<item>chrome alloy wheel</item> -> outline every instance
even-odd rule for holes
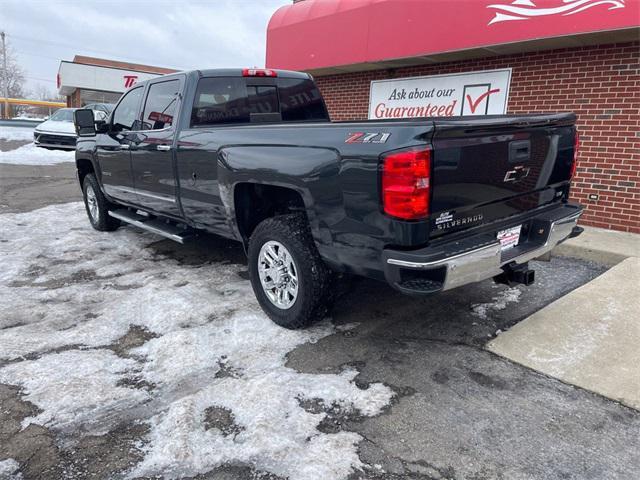
[[[87,185],[86,190],[86,200],[89,213],[91,219],[94,223],[98,221],[98,208],[99,210],[97,198],[94,190],[91,185]]]
[[[277,307],[284,310],[291,308],[296,300],[298,292],[298,281],[297,268],[289,251],[280,243],[276,241],[268,241],[261,248],[258,258],[258,272],[262,287],[266,295],[273,304]]]

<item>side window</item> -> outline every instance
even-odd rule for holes
[[[287,78],[283,78],[278,81],[281,113],[283,121],[323,121],[329,119],[322,97],[318,89],[311,80]]]
[[[245,123],[249,121],[249,115],[247,107],[247,92],[244,79],[231,77],[218,77],[214,78],[201,78],[198,84],[191,116],[191,126],[202,126],[235,123]]]
[[[179,80],[173,80],[164,82],[152,84],[149,89],[145,105],[142,123],[142,130],[159,130],[170,127],[173,124],[176,111],[179,87]]]
[[[140,87],[126,93],[124,97],[113,113],[112,127],[113,131],[139,130],[138,112],[144,88]]]

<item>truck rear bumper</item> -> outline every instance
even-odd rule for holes
[[[487,232],[470,236],[434,247],[430,246],[419,250],[405,251],[385,249],[382,255],[386,280],[396,289],[409,294],[429,294],[484,280],[502,274],[507,266],[519,265],[542,256],[551,251],[554,247],[568,238],[578,236],[583,230],[576,225],[583,209],[580,205],[564,204],[559,207],[525,219],[520,219],[499,229],[522,225],[520,241],[517,246],[504,250],[496,237],[497,231]]]

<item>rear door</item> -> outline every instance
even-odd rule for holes
[[[249,123],[249,117],[246,104],[246,89],[243,77],[206,77],[199,79],[193,102],[188,127],[180,130],[177,145],[177,166],[180,185],[180,200],[186,217],[200,226],[204,226],[221,234],[227,234],[229,230],[225,209],[221,199],[218,180],[218,151],[225,137],[224,127]]]
[[[229,135],[225,133],[225,127],[261,123],[278,122],[282,120],[278,99],[276,80],[272,78],[218,77],[206,77],[199,80],[192,108],[189,127],[180,131],[178,140],[177,165],[180,182],[181,201],[185,215],[188,219],[211,230],[224,234],[228,232],[227,212],[221,199],[218,180],[218,156],[221,148],[228,141]],[[247,132],[243,143],[251,143],[250,131]]]
[[[96,140],[96,153],[99,164],[102,184],[106,193],[113,198],[132,203],[138,203],[134,185],[131,166],[130,148],[133,137],[135,138],[140,127],[139,115],[141,102],[145,88],[141,86],[126,92],[115,109],[111,118],[108,133],[98,134]]]
[[[575,128],[575,116],[571,114],[513,117],[497,116],[436,120],[433,144],[432,205],[431,212],[432,236],[437,236],[515,215],[555,202],[561,201],[569,180],[573,155]]]
[[[141,130],[134,135],[131,140],[131,153],[133,176],[135,188],[138,195],[138,203],[150,210],[175,216],[181,216],[177,195],[177,186],[174,165],[173,143],[180,100],[180,93],[183,81],[181,77],[167,80],[157,81],[149,84],[144,104],[142,117]]]

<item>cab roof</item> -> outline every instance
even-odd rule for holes
[[[213,69],[195,70],[201,77],[213,77],[217,76],[226,77],[234,77],[232,76],[242,77],[245,69],[241,68],[227,68],[223,69]],[[278,77],[287,78],[311,79],[310,75],[306,73],[297,71],[273,69],[268,69],[252,67],[249,69],[262,70],[269,70],[276,73]]]
[[[247,69],[239,68],[225,68],[221,69],[187,70],[168,74],[138,82],[135,85],[136,87],[145,85],[152,82],[155,82],[159,79],[169,79],[183,75],[189,76],[194,75],[200,78],[205,77],[244,77],[245,70],[271,71],[276,73],[275,78],[293,78],[306,80],[313,79],[311,75],[303,72],[287,70],[256,68]],[[263,78],[274,78],[267,76],[257,76]],[[245,78],[251,78],[249,75]]]

